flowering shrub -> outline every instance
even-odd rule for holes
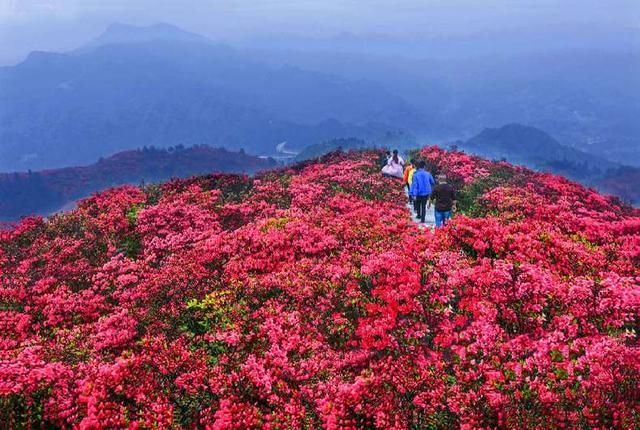
[[[72,212],[46,220],[30,218],[0,234],[0,420],[6,427],[145,428],[537,428],[640,428],[639,352],[640,292],[640,213],[564,179],[429,146],[420,152],[434,170],[446,173],[461,191],[461,215],[437,232],[419,229],[410,221],[400,183],[377,174],[377,153],[335,153],[318,161],[262,174],[254,178],[217,174],[144,188],[122,187],[90,197]]]

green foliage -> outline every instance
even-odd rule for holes
[[[186,309],[181,318],[179,325],[181,331],[196,339],[193,346],[197,349],[203,350],[207,353],[209,364],[214,365],[218,362],[218,357],[227,352],[227,345],[223,342],[203,340],[202,336],[210,332],[228,329],[233,327],[239,316],[244,316],[244,299],[236,300],[230,291],[214,291],[200,300],[192,299],[187,302]]]
[[[204,334],[210,331],[214,326],[219,327],[228,327],[232,322],[229,313],[231,305],[227,303],[227,293],[222,291],[214,291],[200,300],[192,299],[187,302],[187,312],[192,316],[185,321],[184,329],[194,334]]]
[[[161,186],[157,184],[149,184],[142,187],[142,188],[146,196],[146,203],[151,206],[157,204],[162,196],[163,192]]]
[[[238,203],[243,201],[248,196],[252,189],[253,185],[251,182],[244,182],[238,181],[225,187],[221,187],[220,189],[222,192],[222,201],[225,203]]]
[[[127,257],[132,259],[136,259],[140,254],[142,250],[142,245],[140,239],[136,235],[132,234],[126,236],[119,242],[118,251],[122,253]]]
[[[289,217],[282,217],[278,218],[272,218],[267,221],[267,223],[260,229],[264,232],[267,232],[271,230],[283,230],[285,227],[291,220]]]
[[[491,172],[488,176],[479,178],[465,186],[457,192],[457,207],[460,212],[471,217],[480,217],[486,215],[486,209],[480,200],[483,195],[490,190],[508,183],[513,176],[513,172],[508,169],[498,167]]]
[[[564,358],[562,354],[559,350],[551,350],[549,353],[552,361],[555,362],[562,362]]]
[[[217,396],[214,395],[203,390],[200,390],[195,393],[184,393],[173,400],[175,409],[173,419],[177,428],[194,428],[196,423],[198,422],[199,413],[204,409],[210,406],[217,400]]]
[[[3,428],[22,430],[35,428],[44,429],[55,429],[56,427],[52,425],[44,419],[44,407],[42,399],[46,399],[49,389],[42,389],[27,401],[23,396],[14,394],[7,396],[0,396],[0,423]]]
[[[459,423],[454,414],[447,410],[439,411],[429,414],[421,413],[417,413],[409,427],[412,430],[435,430],[454,429],[459,427]]]
[[[128,221],[131,226],[135,226],[135,225],[137,221],[140,210],[145,206],[141,204],[138,205],[134,205],[127,211],[126,216]]]
[[[144,204],[138,204],[130,207],[125,214],[131,231],[118,241],[118,250],[129,258],[136,259],[140,254],[142,250],[142,245],[139,235],[135,232],[135,228],[140,211],[144,208]]]

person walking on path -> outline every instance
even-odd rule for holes
[[[403,170],[404,160],[398,155],[398,151],[394,149],[392,157],[389,160],[386,166],[382,169],[382,173],[385,175],[402,179],[403,177]]]
[[[407,189],[407,193],[409,192],[411,183],[409,179],[409,175],[411,170],[414,168],[413,164],[413,160],[408,160],[407,164],[405,164],[404,173],[403,177],[404,183]]]
[[[456,209],[456,197],[454,187],[447,182],[447,175],[442,174],[438,176],[438,184],[433,189],[431,196],[431,201],[435,203],[435,217],[436,227],[441,227],[445,225],[448,220],[452,218],[452,214]]]
[[[432,175],[425,170],[426,164],[423,160],[418,163],[418,170],[414,173],[410,190],[410,196],[415,199],[417,210],[417,216],[421,219],[421,223],[425,223],[427,202],[431,194],[432,188],[435,183]]]
[[[416,202],[414,198],[412,197],[410,192],[411,186],[413,182],[413,177],[417,169],[418,161],[416,160],[415,159],[412,167],[409,171],[407,181],[408,185],[409,201],[413,204],[414,212],[418,213],[418,210]]]

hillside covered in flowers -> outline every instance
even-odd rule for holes
[[[319,160],[255,176],[211,175],[142,188],[119,187],[84,200],[71,212],[48,219],[30,218],[0,234],[0,417],[3,427],[149,428],[325,428],[466,429],[489,428],[639,428],[640,212],[564,179],[429,146],[419,152],[434,173],[445,172],[459,189],[459,213],[445,229],[421,229],[411,222],[400,183],[379,174],[375,152],[334,153]]]

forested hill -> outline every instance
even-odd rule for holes
[[[164,181],[173,177],[184,177],[212,172],[252,173],[274,167],[276,163],[270,159],[263,159],[240,152],[232,152],[222,149],[205,146],[187,147],[177,146],[166,149],[146,148],[118,153],[91,165],[34,172],[8,173],[0,174],[0,220],[8,221],[17,219],[22,216],[34,214],[46,215],[94,192],[120,185]]]
[[[536,128],[519,124],[509,124],[499,128],[488,128],[469,140],[455,142],[456,147],[483,157],[494,159],[504,159],[512,163],[526,165],[534,169],[552,172],[594,187],[605,193],[613,194],[628,202],[640,205],[640,168],[625,165],[607,160],[602,157],[563,145],[544,131]]]
[[[255,176],[219,175],[177,180],[154,187],[117,187],[81,202],[75,210],[46,219],[28,218],[9,231],[0,232],[0,420],[7,428],[279,428],[308,429],[637,428],[639,416],[640,212],[563,178],[427,146],[418,153],[435,173],[446,173],[458,191],[459,212],[443,230],[423,229],[411,221],[402,184],[380,174],[375,152],[334,153],[315,161],[267,172]]]

